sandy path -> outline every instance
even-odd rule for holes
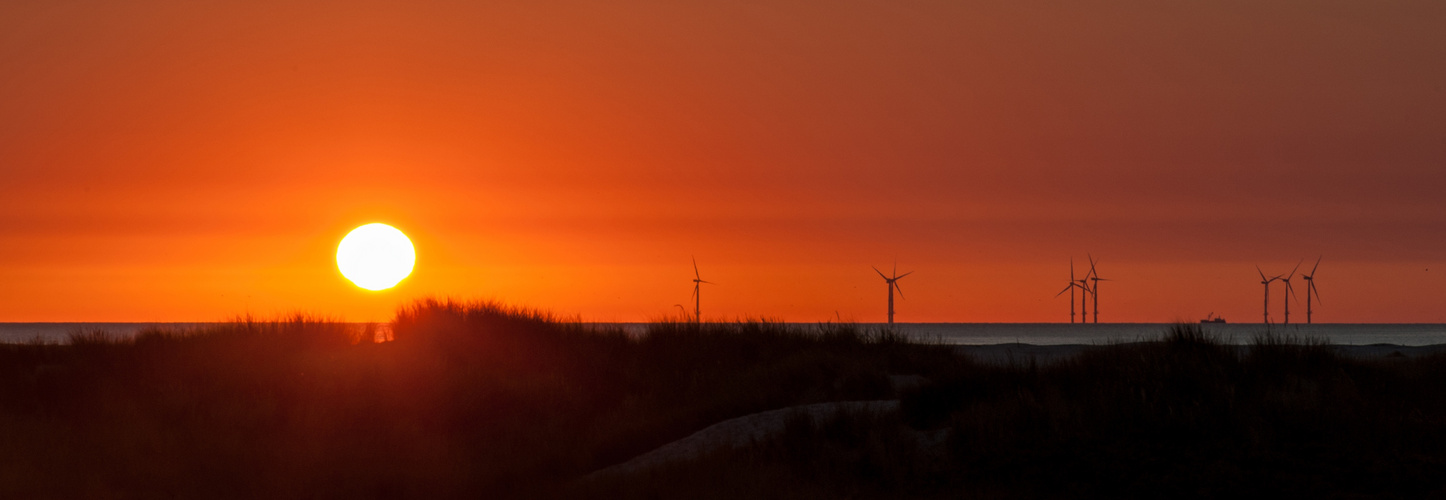
[[[694,458],[715,450],[741,447],[782,433],[790,415],[801,413],[819,421],[843,411],[893,412],[898,410],[898,400],[823,403],[797,406],[757,413],[726,420],[707,427],[687,437],[670,443],[625,462],[591,473],[590,477],[630,473],[667,463]]]

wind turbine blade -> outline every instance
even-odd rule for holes
[[[1314,281],[1310,281],[1308,285],[1309,289],[1314,293],[1314,298],[1316,302],[1320,303],[1320,293],[1316,287]]]
[[[1090,262],[1090,270],[1087,276],[1091,276],[1092,275],[1097,277],[1096,267],[1097,261],[1093,258],[1091,254],[1087,253],[1087,257]]]
[[[1267,279],[1263,272],[1259,267],[1257,264],[1257,270],[1260,275],[1262,281],[1266,281]]]
[[[699,273],[697,264],[696,263],[696,259],[694,256],[693,260],[693,264],[695,268],[695,279],[701,279],[700,273]]]
[[[1058,297],[1064,293],[1072,290],[1075,286],[1072,282],[1070,285],[1066,287],[1058,293],[1057,293],[1055,297]]]
[[[900,296],[901,300],[902,299],[904,298],[904,294],[899,286],[897,282],[893,282],[892,285],[898,292]]]
[[[1323,257],[1323,255],[1319,257],[1318,258],[1318,259],[1311,271],[1311,275],[1313,278],[1315,274],[1320,262]]]
[[[897,280],[909,275],[910,273],[911,275],[913,271],[911,271],[904,274],[905,275],[900,275],[895,278],[895,280]]]
[[[1303,260],[1302,260],[1293,268],[1289,275],[1290,276],[1286,278],[1287,280],[1294,277],[1297,271],[1301,264],[1303,264]]]
[[[715,283],[707,281],[701,280],[700,280],[696,282],[706,284],[715,284]]]
[[[885,275],[875,267],[871,266],[880,276],[886,280],[889,280],[889,277]]]
[[[698,295],[699,291],[699,287],[695,282],[695,287],[694,291],[690,295],[690,300],[694,298]]]
[[[1073,260],[1071,256],[1070,263],[1070,271],[1071,279],[1070,277],[1071,282],[1075,281],[1074,276]]]

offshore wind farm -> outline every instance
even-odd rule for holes
[[[949,345],[976,346],[1015,344],[1042,346],[1095,345],[1148,341],[1169,327],[1170,323],[1100,323],[1100,282],[1113,280],[1100,277],[1097,259],[1086,253],[1088,268],[1082,276],[1075,275],[1074,258],[1069,258],[1067,286],[1053,296],[1057,298],[1068,292],[1068,323],[928,322],[896,322],[895,296],[905,298],[898,282],[915,271],[899,274],[896,263],[889,275],[874,267],[869,267],[886,283],[886,300],[882,309],[884,321],[851,320],[846,323],[866,328],[886,328],[916,341]],[[1315,280],[1323,255],[1300,277],[1307,282],[1307,324],[1290,325],[1290,302],[1299,300],[1290,283],[1304,261],[1297,263],[1289,273],[1269,277],[1256,265],[1264,293],[1263,322],[1229,324],[1212,312],[1198,322],[1207,325],[1207,331],[1227,343],[1248,344],[1261,335],[1285,335],[1302,340],[1346,346],[1392,345],[1407,347],[1446,345],[1446,324],[1332,323],[1313,323],[1314,306],[1319,294]],[[59,343],[84,332],[101,331],[124,338],[151,328],[189,329],[217,323],[57,323],[0,323],[0,342],[30,342]],[[705,322],[702,306],[702,284],[715,284],[702,278],[695,256],[692,261],[691,311],[676,303],[686,322]],[[402,274],[388,269],[382,288],[393,286],[409,273],[416,256],[407,242]],[[1277,325],[1270,314],[1270,285],[1278,281],[1283,285],[1281,321]],[[347,267],[365,266],[354,258],[340,256],[356,239],[350,234],[341,242],[337,264],[348,277]],[[648,323],[591,322],[600,327],[616,327],[639,334],[647,330]],[[707,317],[712,322],[748,321],[767,318],[725,317]],[[1079,294],[1079,320],[1076,324],[1076,290]],[[377,323],[353,323],[358,330]],[[396,229],[387,226],[385,234],[401,234]],[[363,287],[372,286],[370,281],[357,281]],[[1193,318],[1178,319],[1193,322]]]
[[[883,310],[885,322],[871,322],[867,320],[846,322],[859,327],[889,329],[914,341],[944,345],[975,346],[1011,345],[1048,346],[1104,345],[1149,341],[1170,327],[1171,323],[1099,323],[1099,281],[1113,281],[1099,276],[1097,259],[1087,253],[1088,269],[1082,276],[1075,277],[1073,259],[1069,261],[1070,278],[1065,288],[1053,296],[1057,298],[1068,292],[1069,321],[1056,323],[895,322],[895,294],[904,299],[898,281],[914,272],[898,273],[896,264],[889,275],[874,267],[870,268],[885,282],[887,289]],[[1297,298],[1289,283],[1299,269],[1299,263],[1290,273],[1268,277],[1257,265],[1256,270],[1265,289],[1265,322],[1228,323],[1211,313],[1199,321],[1208,333],[1228,344],[1248,345],[1263,335],[1279,335],[1310,342],[1321,342],[1343,346],[1384,346],[1415,347],[1446,346],[1446,324],[1332,323],[1312,323],[1312,297],[1319,297],[1314,279],[1322,260],[1322,256],[1302,278],[1307,282],[1307,323],[1291,325],[1289,321],[1289,303]],[[0,342],[28,342],[61,343],[78,334],[100,330],[124,338],[149,329],[164,328],[184,330],[222,323],[112,323],[0,323]],[[695,257],[692,261],[692,312],[675,303],[682,312],[684,321],[698,323],[703,322],[701,286],[712,282],[703,280]],[[1269,285],[1277,281],[1283,283],[1282,320],[1278,325],[1270,320]],[[592,322],[587,324],[608,328],[615,327],[639,335],[647,331],[649,323]],[[720,316],[706,319],[712,322],[727,323],[768,318],[728,318]],[[1080,323],[1075,323],[1076,304],[1073,294],[1077,289],[1079,293]],[[363,329],[376,323],[352,323],[354,329]],[[791,323],[800,327],[816,323]],[[400,278],[384,278],[394,284]],[[1193,317],[1179,319],[1194,322]]]

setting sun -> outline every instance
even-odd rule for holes
[[[415,251],[411,242],[404,233],[393,227],[379,222],[358,227],[346,235],[338,245],[336,258],[338,268],[341,274],[358,286],[370,290],[381,290],[393,287],[412,272],[415,262]]]

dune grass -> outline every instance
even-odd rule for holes
[[[398,310],[388,343],[346,324],[300,315],[267,322],[248,318],[191,331],[148,331],[124,340],[98,332],[79,333],[63,345],[0,345],[0,498],[491,498],[986,497],[1217,496],[1248,491],[1328,496],[1441,493],[1437,471],[1446,454],[1446,357],[1367,362],[1341,357],[1329,346],[1264,336],[1246,350],[1224,344],[1185,324],[1154,342],[1099,347],[1059,363],[980,364],[946,346],[911,343],[896,333],[837,323],[804,327],[764,321],[721,323],[658,322],[640,336],[502,304],[426,300]],[[776,438],[635,474],[594,481],[582,478],[724,419],[801,404],[901,398],[899,413],[844,413],[825,421],[795,420]],[[899,393],[890,383],[890,375],[920,375],[929,382]]]
[[[0,358],[0,497],[135,497],[240,498],[271,497],[425,498],[544,496],[577,477],[644,452],[718,420],[800,403],[893,397],[886,375],[952,357],[946,348],[908,344],[896,336],[839,324],[804,329],[766,321],[718,324],[657,323],[640,337],[495,303],[463,303],[429,300],[401,309],[391,327],[392,342],[374,343],[347,324],[301,316],[274,321],[243,320],[190,331],[148,331],[124,340],[98,331],[74,335],[66,345],[2,345]]]

